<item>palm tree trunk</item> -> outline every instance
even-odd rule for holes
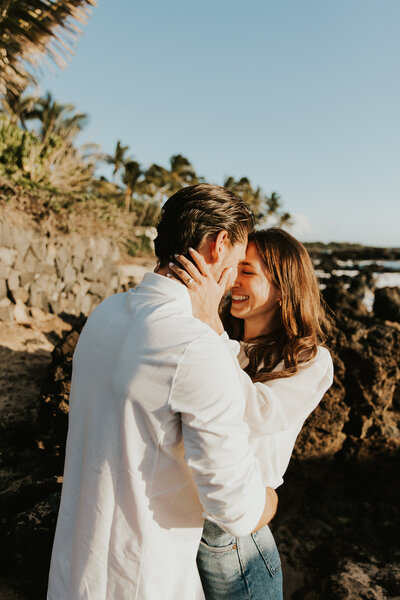
[[[146,195],[146,199],[141,212],[139,219],[137,223],[137,226],[141,226],[144,220],[147,213],[148,208],[150,203],[150,197]]]
[[[43,148],[45,148],[52,132],[54,127],[55,121],[55,120],[56,119],[52,118],[49,123],[46,129],[45,131],[44,129],[44,136],[43,134],[42,144]]]
[[[125,208],[128,213],[130,210],[131,201],[132,195],[132,188],[129,186],[127,186],[125,190]]]
[[[162,197],[161,197],[156,209],[156,210],[153,216],[153,220],[152,225],[155,226],[157,225],[158,221],[162,208]]]

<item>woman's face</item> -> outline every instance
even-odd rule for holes
[[[245,320],[250,319],[260,319],[269,323],[279,311],[279,305],[278,303],[281,298],[280,290],[270,281],[265,265],[258,252],[256,244],[250,241],[247,247],[246,256],[243,262],[239,263],[237,278],[231,291],[232,295],[231,315]]]

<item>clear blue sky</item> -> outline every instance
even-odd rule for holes
[[[170,155],[183,153],[206,180],[221,185],[226,175],[245,176],[268,192],[277,191],[283,199],[285,209],[298,216],[295,232],[302,240],[347,241],[400,247],[400,0],[247,0],[203,0],[197,3],[180,0],[100,0],[78,42],[75,56],[67,69],[53,74],[44,67],[40,91],[50,90],[59,102],[73,102],[79,111],[87,112],[91,120],[81,140],[99,142],[105,152],[112,152],[117,139],[130,146],[131,154],[146,167],[154,161],[167,166]]]

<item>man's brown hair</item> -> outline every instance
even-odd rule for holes
[[[227,231],[229,239],[232,245],[241,240],[246,241],[247,234],[252,230],[254,223],[253,215],[248,205],[232,192],[222,187],[209,184],[199,184],[183,188],[170,197],[163,207],[160,221],[157,228],[158,235],[155,240],[155,251],[161,268],[174,258],[174,254],[186,254],[189,247],[197,249],[206,236],[215,236],[221,231]]]

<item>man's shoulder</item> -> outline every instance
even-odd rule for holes
[[[104,314],[108,312],[114,312],[119,310],[126,302],[127,292],[120,292],[109,296],[100,302],[95,308],[92,312],[89,318],[102,316]]]
[[[106,298],[97,305],[88,317],[84,328],[85,334],[90,330],[99,330],[105,327],[116,318],[116,316],[123,314],[126,301],[126,292],[122,292],[120,293],[114,294]]]
[[[218,334],[207,325],[190,314],[170,314],[166,319],[156,319],[152,320],[149,326],[157,339],[159,335],[161,339],[166,341],[171,347],[181,347],[182,351],[186,351],[190,348],[192,352],[203,352],[207,349],[215,348],[221,351],[225,352],[225,345]]]

